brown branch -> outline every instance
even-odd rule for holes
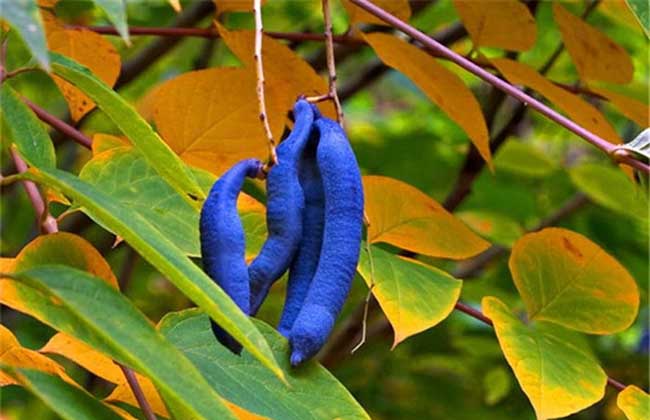
[[[337,78],[334,54],[334,49],[332,30],[332,23],[329,0],[321,0],[322,6],[322,10],[324,21],[324,32],[326,43],[325,47],[327,60],[329,87],[329,94],[334,103],[337,114],[337,119],[342,128],[344,125],[344,116],[342,107],[337,92],[336,84]]]
[[[134,371],[119,362],[115,361],[122,371],[144,415],[147,420],[158,420],[154,413],[141,388],[137,378]]]
[[[57,117],[49,113],[44,109],[25,98],[22,100],[32,109],[39,119],[46,123],[56,130],[69,137],[79,144],[89,149],[92,149],[92,140],[80,131]]]

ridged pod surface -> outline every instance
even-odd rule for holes
[[[243,186],[246,177],[255,178],[261,169],[262,163],[256,159],[247,159],[239,162],[221,176],[213,186],[202,208],[200,218],[200,233],[203,267],[205,271],[232,299],[244,313],[250,314],[250,291],[248,269],[245,262],[245,236],[243,228],[237,209],[237,199]],[[241,353],[241,345],[228,334],[215,322],[211,320],[213,333],[221,343],[235,353]]]

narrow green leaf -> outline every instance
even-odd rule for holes
[[[18,150],[27,163],[33,166],[40,167],[56,167],[56,161],[54,148],[50,138],[35,115],[22,101],[17,94],[11,87],[4,83],[0,89],[0,102],[2,105],[0,112],[2,119],[2,123],[3,139],[6,132],[15,144]]]
[[[12,369],[19,383],[31,392],[62,418],[68,420],[122,420],[121,416],[80,387],[76,387],[66,382],[57,376],[30,369]]]
[[[121,237],[135,249],[150,263],[166,276],[187,296],[203,309],[230,334],[235,338],[250,352],[281,379],[285,378],[266,341],[250,320],[234,303],[204,272],[182,253],[175,245],[162,235],[145,219],[132,209],[117,204],[114,199],[74,176],[66,172],[54,169],[32,170],[26,174],[32,180],[54,188],[70,198],[86,212],[95,221]]]
[[[627,5],[631,9],[647,36],[650,37],[650,3],[646,0],[626,0]]]
[[[130,44],[126,8],[126,1],[122,0],[93,0],[96,5],[104,11],[108,18],[116,28],[118,32],[127,44]]]
[[[160,331],[195,364],[216,391],[229,401],[254,413],[274,419],[293,420],[369,419],[369,417],[348,391],[325,369],[313,360],[298,368],[292,368],[289,364],[289,346],[287,340],[271,327],[260,321],[254,320],[255,324],[271,345],[274,355],[279,361],[289,384],[288,388],[279,383],[259,362],[247,354],[236,356],[215,342],[211,330],[208,317],[199,309],[191,309],[165,315],[159,326]]]
[[[25,42],[40,65],[46,70],[50,71],[50,62],[47,51],[47,46],[42,19],[40,15],[36,0],[0,0],[0,6],[1,18],[7,20],[11,26],[15,29]]]
[[[197,200],[204,199],[204,194],[185,164],[181,160],[154,131],[148,123],[138,114],[136,110],[117,93],[96,77],[85,67],[62,55],[52,53],[51,57],[53,73],[71,83],[88,95],[124,133],[142,153],[159,174],[195,207],[199,207]]]
[[[85,330],[92,331],[104,344],[101,349],[108,350],[108,355],[148,376],[154,383],[195,418],[214,419],[233,418],[228,408],[223,405],[219,395],[213,391],[203,377],[187,358],[158,332],[153,327],[148,319],[134,307],[132,303],[104,281],[85,272],[71,267],[56,265],[44,265],[15,274],[16,278],[45,293],[71,314],[76,323],[65,325],[51,325],[83,341]],[[82,334],[77,334],[77,325],[84,327]]]

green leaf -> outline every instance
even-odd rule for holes
[[[509,247],[525,232],[519,223],[505,215],[494,212],[477,210],[467,210],[454,213],[454,215],[460,219],[478,234],[497,244]]]
[[[155,267],[196,304],[203,309],[230,334],[235,338],[249,351],[282,380],[283,375],[264,338],[247,317],[236,305],[205,273],[183,254],[181,250],[156,230],[147,220],[131,209],[117,204],[113,198],[67,172],[52,169],[50,170],[32,170],[26,174],[31,179],[55,189],[67,196],[83,209],[95,221],[121,237],[135,249],[141,256]]]
[[[637,186],[619,169],[601,164],[587,163],[571,168],[570,175],[572,182],[592,200],[602,206],[621,214],[648,221],[648,198],[643,188]]]
[[[541,231],[525,235],[514,245],[509,261],[509,265],[515,285],[526,305],[529,319],[550,321],[580,331],[595,334],[609,334],[624,330],[632,324],[637,315],[639,304],[639,294],[637,284],[626,269],[615,259],[586,237],[566,229],[556,228],[548,228]]]
[[[276,419],[291,420],[328,419],[368,419],[369,417],[345,388],[329,372],[313,360],[298,368],[292,368],[289,364],[289,347],[286,339],[269,326],[258,320],[254,322],[270,344],[289,384],[288,388],[276,381],[260,363],[247,354],[237,357],[223,347],[216,344],[211,331],[207,316],[197,309],[191,309],[166,315],[159,325],[160,331],[192,360],[216,391],[229,401],[254,413]]]
[[[409,337],[436,325],[445,319],[452,311],[461,291],[462,281],[454,278],[447,273],[434,267],[426,265],[415,260],[399,257],[375,247],[371,247],[371,259],[367,250],[364,246],[360,258],[358,270],[368,286],[372,288],[372,292],[392,326],[395,334],[393,347]]]
[[[230,412],[221,402],[219,395],[215,393],[189,360],[158,332],[153,327],[148,319],[134,307],[132,303],[104,281],[85,272],[69,267],[57,265],[45,265],[15,274],[16,278],[43,292],[69,313],[75,322],[67,325],[48,322],[47,313],[44,322],[84,341],[90,331],[94,336],[89,344],[103,343],[100,349],[113,358],[136,369],[150,378],[156,386],[174,398],[174,401],[195,417],[208,419],[231,418]]]
[[[96,5],[104,11],[108,18],[116,28],[118,32],[127,44],[130,44],[129,37],[129,32],[127,20],[126,5],[126,1],[122,0],[93,0]]]
[[[636,386],[630,385],[618,394],[617,401],[617,405],[625,414],[629,420],[647,420],[650,416],[650,395]]]
[[[125,206],[130,208],[147,220],[164,236],[172,242],[186,254],[195,257],[200,256],[199,233],[199,211],[184,200],[164,181],[138,150],[128,146],[115,147],[98,154],[84,166],[79,175],[81,179],[90,183]],[[258,252],[266,236],[264,213],[249,211],[240,212],[246,234],[247,255],[251,256]],[[203,191],[208,192],[215,180],[213,175],[195,168],[193,172]]]
[[[13,28],[23,39],[36,59],[43,68],[48,71],[50,70],[50,60],[48,56],[46,40],[41,15],[40,15],[36,0],[0,0],[0,10],[2,13],[2,19],[6,19]]]
[[[541,152],[529,144],[514,140],[509,140],[499,150],[494,160],[494,164],[497,171],[505,171],[514,174],[534,178],[542,178],[550,174],[557,169],[557,165]]]
[[[488,371],[483,378],[483,382],[485,394],[484,399],[486,404],[491,406],[496,404],[509,395],[511,388],[511,376],[504,367],[499,366]]]
[[[535,326],[527,326],[511,313],[507,306],[496,298],[487,296],[482,300],[482,311],[492,320],[500,346],[522,389],[531,402],[539,420],[562,417],[584,409],[601,400],[604,395],[607,380],[607,376],[587,348],[579,335],[556,325],[537,322]]]
[[[23,158],[32,166],[41,167],[56,167],[56,161],[54,148],[50,138],[35,115],[22,101],[14,90],[4,82],[0,90],[0,101],[2,104],[0,111],[2,117],[3,137],[6,130]]]
[[[650,37],[650,6],[647,0],[626,0],[627,5],[632,11],[635,17],[636,17],[647,36]]]
[[[53,73],[71,83],[88,95],[122,131],[142,153],[159,174],[171,185],[192,205],[199,207],[197,199],[203,199],[205,196],[185,164],[180,159],[154,131],[148,123],[117,93],[91,73],[87,68],[59,54],[53,53],[51,55]]]
[[[80,387],[73,386],[56,376],[30,369],[12,369],[19,383],[40,399],[63,419],[72,420],[122,420],[121,416]]]

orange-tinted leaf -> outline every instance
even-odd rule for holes
[[[510,83],[526,86],[536,91],[545,97],[570,118],[583,127],[614,144],[619,144],[623,142],[612,126],[596,108],[578,96],[555,85],[530,66],[510,59],[500,58],[490,60]]]
[[[49,358],[33,350],[23,347],[11,331],[3,325],[0,324],[0,363],[11,367],[30,368],[57,375],[71,383],[74,383],[65,373],[64,369],[57,363]],[[18,383],[10,376],[0,372],[0,387]]]
[[[475,97],[458,76],[440,64],[432,57],[419,48],[404,41],[392,35],[381,33],[374,33],[363,36],[385,64],[399,71],[407,76],[426,94],[429,99],[437,105],[456,123],[465,131],[491,168],[491,155],[487,127],[479,104]]]
[[[584,80],[598,80],[613,83],[625,84],[632,80],[634,70],[632,61],[628,53],[619,45],[600,31],[565,9],[560,3],[554,2],[553,7],[554,18],[560,29],[565,47],[571,56],[580,76]]]
[[[282,115],[269,115],[272,130],[278,122],[273,120],[279,118],[283,125],[286,118],[286,112],[292,108],[296,98],[300,95],[310,96],[323,94],[328,91],[328,84],[305,60],[281,42],[265,35],[263,38],[262,51],[263,58],[267,107],[276,99]],[[226,45],[251,72],[251,74],[255,75],[254,46],[254,31],[242,30],[230,31],[217,23],[216,27]],[[321,111],[330,118],[334,118],[336,114],[330,100],[318,104]],[[256,87],[256,81],[246,88],[255,92]],[[276,138],[281,134],[273,131]]]
[[[247,12],[253,10],[253,0],[213,0],[214,4],[215,3],[217,15],[228,12]],[[262,6],[267,0],[262,0]]]
[[[388,12],[398,18],[406,22],[408,22],[411,16],[411,12],[410,5],[408,0],[373,0],[372,3]],[[342,3],[347,12],[351,25],[359,23],[364,23],[380,25],[389,25],[380,19],[355,5],[348,0],[343,0]]]
[[[368,229],[368,239],[371,243],[383,242],[424,255],[454,259],[464,259],[477,254],[488,248],[490,244],[475,234],[465,225],[442,207],[439,203],[415,188],[403,182],[391,178],[379,176],[364,176],[363,181],[365,196],[365,209],[370,225]]]
[[[92,142],[92,152],[95,157],[105,151],[118,147],[132,147],[132,144],[125,138],[107,134],[98,133],[93,135]]]
[[[636,283],[629,273],[620,263],[594,243],[580,234],[562,228],[548,228],[541,231],[525,235],[514,245],[509,262],[510,269],[516,286],[526,305],[529,319],[550,321],[579,331],[596,334],[608,334],[624,330],[635,320],[639,304],[639,295]]]
[[[224,400],[225,405],[236,415],[239,420],[269,420],[269,418],[264,416],[259,415],[251,412],[235,404],[228,401]]]
[[[222,172],[240,159],[253,157],[264,158],[267,152],[266,139],[263,129],[259,121],[259,111],[255,88],[255,74],[245,69],[233,68],[217,68],[186,73],[161,85],[155,94],[153,107],[154,121],[162,137],[177,154],[187,163],[217,174]],[[278,101],[276,95],[270,94],[267,98],[267,109],[272,130],[277,138],[282,133],[288,108],[284,108]]]
[[[536,38],[536,21],[525,4],[516,0],[479,1],[471,0],[454,0],[454,5],[460,16],[476,48],[484,46],[516,51],[526,51],[534,46]]]
[[[50,15],[46,21],[48,48],[53,51],[69,57],[89,68],[96,76],[110,86],[114,84],[120,72],[121,60],[117,51],[113,45],[101,35],[86,29],[64,29],[57,21],[52,22],[53,17],[48,13],[44,13],[44,17]],[[95,107],[94,102],[77,88],[68,82],[57,76],[53,76],[55,81],[66,100],[73,120],[78,120]]]
[[[168,2],[175,12],[179,13],[182,9],[180,2],[180,0],[168,0]]]
[[[545,323],[539,323],[533,328],[524,324],[497,298],[489,296],[482,299],[482,311],[492,320],[500,346],[522,389],[534,407],[538,420],[563,417],[588,407],[603,398],[607,381],[607,377],[593,356],[580,335],[556,325]]]
[[[642,128],[650,126],[650,107],[646,104],[640,101],[622,94],[614,92],[610,90],[602,88],[596,88],[592,87],[591,90],[607,99],[622,115],[635,122],[638,126]]]
[[[617,398],[617,405],[625,414],[629,420],[647,420],[650,416],[650,395],[634,385],[630,385],[620,392]]]

